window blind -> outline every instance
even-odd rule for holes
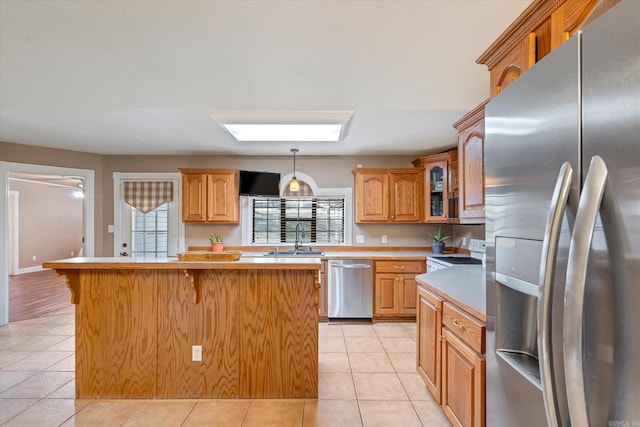
[[[305,231],[305,237],[298,236],[301,241],[308,243],[333,244],[345,243],[345,202],[343,197],[296,197],[294,198],[254,198],[252,202],[252,216],[253,220],[252,243],[272,244],[289,243],[295,242],[295,229],[297,223],[301,223]]]

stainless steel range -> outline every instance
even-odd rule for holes
[[[432,255],[427,257],[427,272],[431,272],[459,265],[480,265],[482,264],[485,252],[485,240],[471,239],[469,246],[470,255],[454,254]]]

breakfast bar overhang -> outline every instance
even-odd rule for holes
[[[214,261],[180,261],[173,259],[76,258],[44,263],[43,266],[65,276],[75,308],[76,399],[125,398],[161,399],[184,398],[220,399],[227,398],[318,398],[318,272],[321,266],[320,258],[289,258],[263,257],[228,262]],[[201,361],[194,361],[194,346],[201,346]]]

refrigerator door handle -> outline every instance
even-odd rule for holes
[[[594,156],[589,167],[580,198],[570,245],[568,258],[563,320],[564,360],[565,377],[567,388],[567,396],[571,425],[578,426],[589,426],[584,381],[584,372],[582,352],[583,346],[583,332],[582,328],[584,299],[588,259],[596,221],[605,189],[608,173],[606,165],[601,157]]]
[[[559,239],[565,210],[567,205],[572,179],[573,170],[569,162],[565,162],[560,168],[546,222],[542,251],[539,276],[537,326],[539,331],[538,338],[538,345],[543,397],[548,425],[552,427],[560,426],[559,410],[557,406],[557,394],[554,377],[551,340],[551,322],[553,287],[553,280]]]

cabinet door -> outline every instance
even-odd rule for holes
[[[239,209],[238,174],[234,171],[221,171],[207,174],[207,222],[239,222]]]
[[[498,94],[521,75],[535,64],[536,60],[536,33],[531,33],[522,40],[518,45],[505,55],[503,59],[490,70],[491,98]]]
[[[484,403],[485,395],[483,387],[485,371],[485,360],[473,351],[450,331],[445,326],[442,330],[443,337],[442,348],[442,386],[441,405],[445,414],[454,426],[477,427],[483,427],[485,423]]]
[[[399,275],[398,298],[399,299],[398,304],[400,314],[407,315],[416,315],[417,307],[417,282],[415,279],[415,275],[407,274]]]
[[[391,175],[391,182],[392,190],[390,204],[390,219],[394,222],[420,222],[422,209],[422,184],[424,179],[421,171],[414,173],[402,173],[404,174],[395,173]]]
[[[206,198],[206,188],[207,182],[206,175],[202,174],[182,174],[182,222],[205,222],[207,205]]]
[[[427,291],[421,287],[417,287],[418,302],[417,319],[417,370],[436,402],[441,403],[441,322],[442,300]]]
[[[448,161],[439,161],[425,164],[425,182],[428,186],[425,192],[429,200],[425,200],[425,222],[435,222],[446,223],[448,215]]]
[[[471,222],[466,220],[473,219],[473,222],[484,222],[485,214],[484,171],[484,117],[463,131],[459,135],[459,147],[460,162],[462,166],[460,173],[460,192],[459,215],[462,222]]]
[[[397,289],[398,276],[390,273],[381,273],[375,275],[374,315],[395,315],[399,314],[399,309],[397,299]]]
[[[389,219],[389,175],[386,173],[362,173],[358,172],[355,176],[356,222],[387,222]]]

